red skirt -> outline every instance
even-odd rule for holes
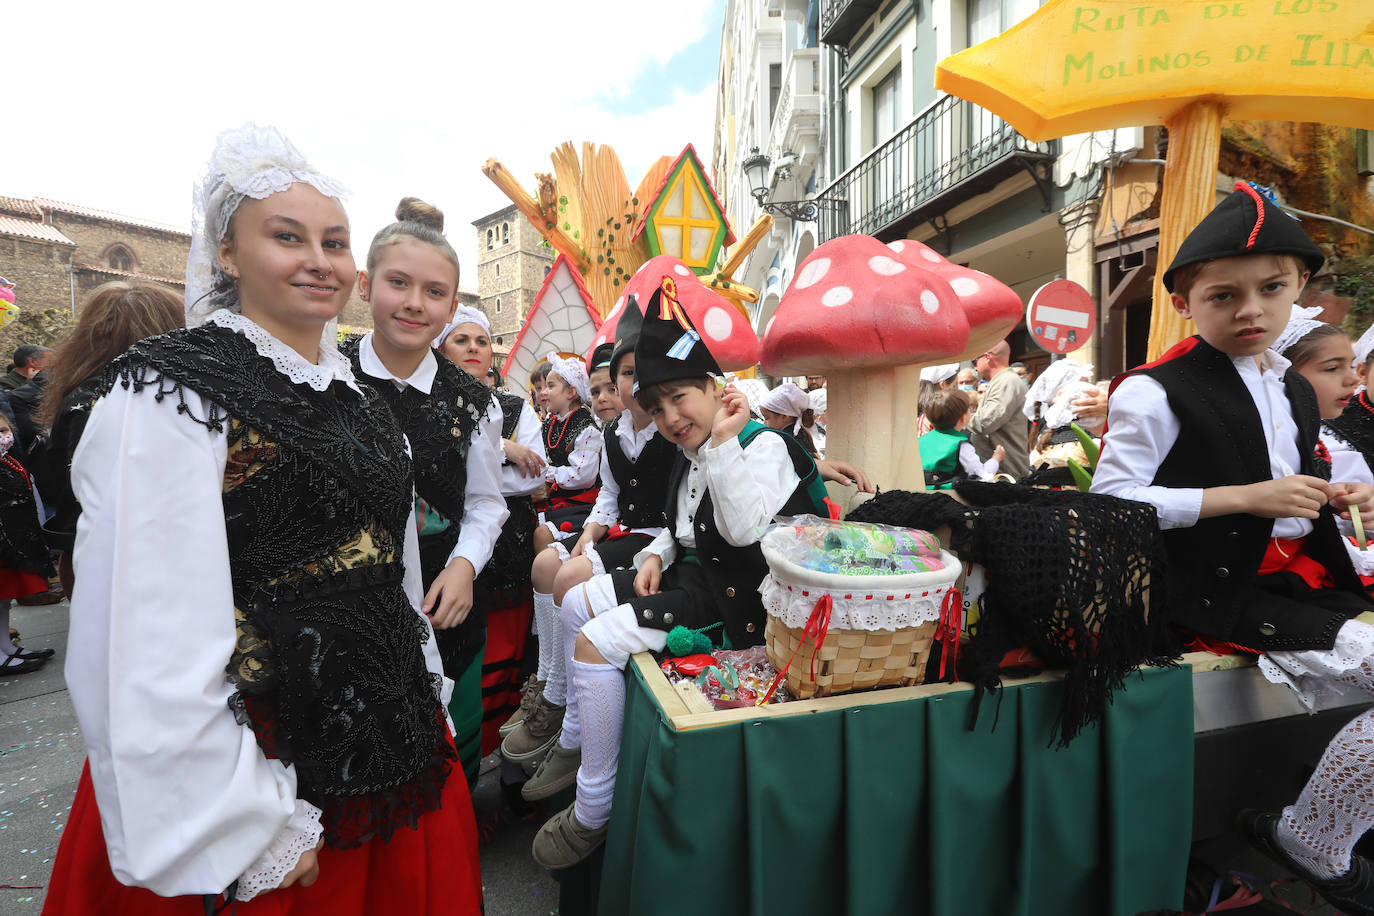
[[[481,680],[483,714],[481,752],[484,757],[493,752],[502,743],[499,728],[518,708],[521,700],[519,672],[530,633],[533,607],[531,587],[527,579],[522,588],[510,590],[498,598],[498,605],[489,611]]]
[[[47,579],[39,575],[11,568],[0,568],[0,599],[13,599],[43,593],[49,591],[49,584]]]
[[[375,841],[346,851],[325,847],[319,851],[319,879],[311,886],[273,890],[235,907],[236,916],[304,916],[311,913],[332,916],[439,916],[443,914],[477,914],[481,912],[481,884],[475,824],[468,788],[457,767],[444,785],[441,808],[422,816],[414,829],[398,829],[388,842]],[[60,845],[42,916],[205,916],[201,896],[161,897],[146,889],[121,885],[111,871],[87,763]]]

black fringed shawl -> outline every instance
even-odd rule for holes
[[[1133,670],[1144,664],[1167,664],[1178,648],[1167,622],[1163,544],[1153,506],[1100,495],[965,480],[954,488],[969,506],[939,493],[886,492],[855,509],[848,519],[932,530],[948,524],[951,529],[949,548],[967,563],[978,563],[987,570],[987,589],[982,597],[978,627],[960,664],[961,675],[977,685],[969,721],[975,721],[982,691],[1000,686],[998,664],[1009,650],[1026,645],[1049,666],[1067,669],[1064,695],[1051,737],[1063,747],[1087,725],[1102,719],[1113,694]]]

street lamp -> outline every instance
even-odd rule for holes
[[[769,157],[760,151],[758,147],[753,147],[749,156],[745,158],[741,164],[752,195],[764,211],[801,221],[814,221],[818,219],[819,208],[814,200],[767,202],[769,190],[767,182],[771,162]]]

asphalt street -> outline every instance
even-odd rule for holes
[[[0,912],[8,916],[35,916],[40,912],[58,844],[69,813],[86,753],[63,677],[69,606],[66,601],[49,606],[13,608],[11,624],[20,630],[28,648],[54,648],[57,654],[42,670],[0,679]],[[530,843],[542,820],[541,812],[517,818],[502,799],[496,755],[484,761],[474,800],[479,828],[487,916],[549,916],[558,912],[558,886],[548,871],[535,864],[529,856]]]

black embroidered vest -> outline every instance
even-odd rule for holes
[[[627,528],[659,528],[668,525],[665,510],[668,483],[679,451],[677,447],[656,432],[644,446],[637,459],[631,461],[623,450],[617,430],[624,417],[617,417],[603,431],[608,465],[619,489],[618,504],[620,524]]]
[[[493,397],[489,388],[434,350],[436,374],[429,394],[409,386],[399,387],[389,380],[373,378],[361,369],[359,340],[345,345],[356,379],[369,385],[389,406],[410,443],[417,496],[449,523],[442,531],[420,537],[423,582],[427,589],[445,566],[460,537],[465,500],[467,453]]]
[[[40,526],[29,474],[11,453],[0,456],[0,565],[8,569],[19,570],[47,578],[54,575],[49,549]]]
[[[1252,586],[1273,530],[1273,520],[1245,513],[1201,519],[1191,527],[1163,531],[1169,562],[1170,620],[1191,631],[1257,650],[1329,648],[1347,614],[1297,602],[1273,600]],[[1198,338],[1192,349],[1168,361],[1136,370],[1160,382],[1181,428],[1178,440],[1160,465],[1152,484],[1177,488],[1201,488],[1258,483],[1272,478],[1268,450],[1258,409],[1230,358]],[[1284,385],[1298,431],[1299,473],[1318,476],[1314,453],[1321,419],[1312,385],[1291,369],[1284,375]],[[1330,507],[1325,506],[1306,540],[1308,553],[1325,567],[1339,588],[1359,593],[1360,587],[1340,539]]]
[[[489,598],[483,604],[488,605],[498,601],[506,603],[516,596],[510,594],[523,587],[527,595],[533,555],[533,530],[536,519],[530,495],[505,496],[509,513],[491,559],[478,579],[477,590]],[[493,392],[503,415],[502,438],[516,442],[520,418],[526,402],[517,395],[497,389]]]
[[[595,422],[587,407],[579,407],[563,420],[556,420],[551,416],[544,418],[541,431],[549,464],[556,467],[568,466],[571,452],[575,449],[575,444],[580,434]],[[575,489],[560,487],[553,484],[550,488],[550,497],[571,498],[585,493],[598,487],[600,482],[594,482],[591,486]]]
[[[447,742],[437,680],[427,671],[422,647],[430,632],[404,593],[400,560],[412,501],[412,466],[391,413],[367,387],[363,396],[336,380],[323,393],[290,381],[242,335],[213,324],[142,340],[111,365],[105,380],[161,400],[173,398],[178,414],[228,438],[223,497],[238,642],[225,670],[237,691],[230,703],[240,721],[250,726],[265,754],[296,766],[298,796],[323,809],[326,843],[341,848],[356,846],[414,824],[421,815],[438,807],[454,754]],[[186,392],[197,392],[209,402],[207,416],[198,416]]]
[[[1326,421],[1325,425],[1337,436],[1359,451],[1369,465],[1374,469],[1374,402],[1371,402],[1369,390],[1365,390],[1349,402],[1339,417]]]
[[[742,548],[726,542],[715,521],[712,496],[708,487],[692,519],[695,548],[684,548],[679,541],[679,551],[684,553],[679,562],[699,562],[711,592],[710,598],[719,610],[733,648],[739,649],[761,644],[764,639],[765,612],[758,588],[768,574],[768,566],[758,541]],[[806,514],[826,515],[826,507],[816,502],[814,483],[819,479],[815,462],[797,440],[783,432],[759,424],[757,428],[745,431],[742,443],[747,452],[748,443],[760,435],[781,435],[800,481],[778,514],[784,516]],[[676,532],[678,493],[691,462],[680,450],[670,478],[666,516],[669,529]],[[672,629],[654,619],[643,624],[648,627]]]

